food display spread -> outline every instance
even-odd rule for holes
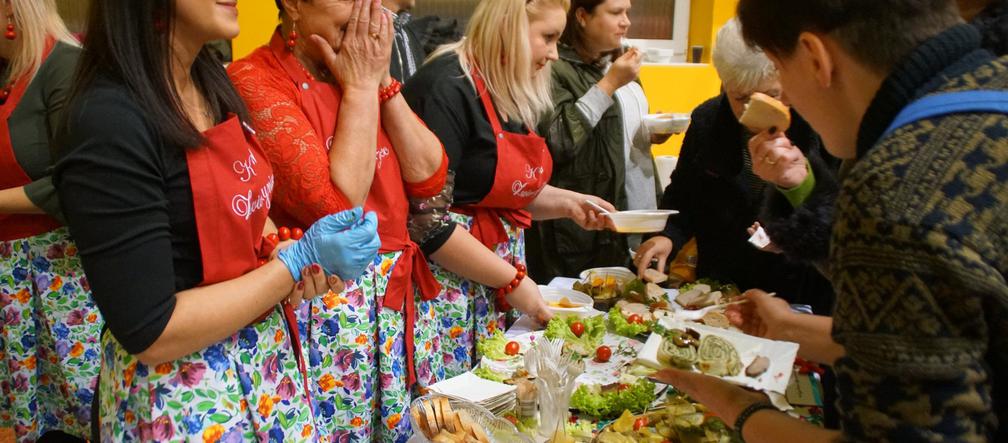
[[[577,281],[542,293],[556,315],[543,329],[514,335],[498,331],[476,344],[481,360],[471,373],[488,381],[510,386],[516,400],[512,409],[501,414],[533,441],[666,442],[728,443],[735,441],[732,432],[719,418],[710,415],[704,406],[682,395],[673,387],[656,383],[648,377],[661,368],[676,368],[711,375],[767,393],[782,410],[789,407],[783,395],[792,373],[797,345],[746,336],[732,326],[724,312],[728,305],[742,302],[736,286],[706,279],[674,289],[666,288],[669,277],[652,269],[638,278],[631,270],[620,268],[587,269]],[[448,415],[447,423],[428,421],[424,434],[428,441],[482,441]],[[547,353],[574,372],[565,389],[557,389],[543,381],[543,365],[534,361]],[[544,417],[543,403],[561,398],[566,412],[562,419]],[[555,420],[555,427],[544,430],[542,420]],[[490,441],[502,441],[488,433]]]

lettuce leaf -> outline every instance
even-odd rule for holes
[[[477,349],[480,354],[494,360],[507,360],[513,358],[505,353],[505,347],[509,340],[505,337],[501,331],[497,330],[494,335],[487,339],[481,340],[477,343]]]
[[[643,413],[655,400],[654,383],[642,378],[636,383],[624,389],[602,393],[598,386],[583,385],[578,387],[571,398],[571,407],[591,416],[601,418],[613,418],[619,416],[623,411],[628,410],[634,413]]]
[[[620,309],[616,307],[610,309],[608,316],[608,323],[611,330],[616,334],[632,338],[650,331],[651,326],[648,322],[637,324],[631,324],[624,317]]]
[[[601,343],[606,331],[605,320],[600,316],[587,318],[567,317],[566,318],[554,317],[548,324],[544,335],[548,338],[553,339],[562,338],[565,343],[565,347],[582,356],[594,355],[595,350]],[[585,328],[584,332],[581,337],[575,336],[569,326],[576,322],[581,322]]]
[[[479,377],[484,379],[501,383],[504,383],[507,378],[505,375],[494,371],[485,367],[481,366],[473,370],[473,374]]]

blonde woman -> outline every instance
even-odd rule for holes
[[[13,428],[18,441],[34,441],[50,430],[78,436],[87,436],[94,382],[99,368],[98,338],[102,320],[90,299],[89,287],[82,272],[76,248],[60,221],[60,210],[49,173],[54,135],[62,116],[79,52],[78,45],[59,17],[53,0],[10,0],[0,4],[0,28],[6,31],[0,42],[0,57],[6,68],[0,91],[0,178],[0,314],[0,337],[2,361],[0,365],[0,428]]]
[[[526,277],[523,232],[533,220],[570,218],[586,229],[602,229],[605,223],[586,201],[590,200],[611,210],[610,204],[598,198],[548,186],[553,164],[544,139],[533,132],[541,116],[552,107],[549,66],[557,57],[557,42],[565,26],[569,0],[482,0],[476,7],[462,42],[439,48],[403,89],[408,103],[442,142],[449,158],[449,169],[456,173],[450,222],[425,242],[425,251],[435,263],[432,268],[444,291],[434,303],[442,332],[441,348],[447,378],[470,369],[479,356],[474,353],[475,342],[508,326],[507,314],[511,305],[541,321],[550,319],[535,283]],[[480,254],[489,248],[497,254]]]

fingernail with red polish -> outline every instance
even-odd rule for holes
[[[299,290],[303,290],[304,288],[304,283],[303,281],[299,281],[297,285],[297,289]]]
[[[318,274],[322,272],[322,269],[320,265],[318,264],[313,264],[312,267],[312,272],[316,274]]]

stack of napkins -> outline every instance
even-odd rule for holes
[[[516,387],[514,386],[483,379],[470,372],[466,372],[456,377],[439,382],[428,387],[433,392],[466,400],[481,406],[498,415],[515,408],[516,404]]]

